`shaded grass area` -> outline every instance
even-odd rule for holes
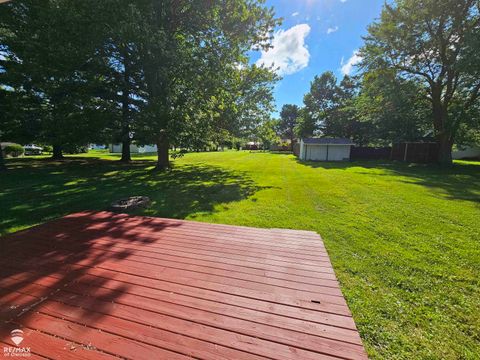
[[[0,197],[0,206],[7,210],[0,221],[0,234],[11,232],[73,212],[85,210],[106,210],[113,201],[133,195],[145,195],[151,198],[153,207],[139,212],[152,216],[184,218],[193,213],[212,212],[215,204],[239,200],[248,196],[258,190],[254,183],[243,174],[237,171],[230,171],[214,166],[184,164],[165,174],[152,171],[153,165],[148,161],[137,161],[126,166],[115,162],[90,159],[71,158],[64,161],[52,162],[47,159],[21,159],[9,165],[10,171],[1,180],[2,191]]]
[[[0,206],[2,213],[0,220],[0,232],[4,234],[72,212],[89,209],[105,209],[114,200],[133,195],[148,195],[153,201],[153,207],[136,212],[147,215],[194,219],[201,221],[264,227],[275,227],[314,230],[322,235],[344,292],[370,356],[381,359],[476,359],[480,350],[480,162],[457,162],[453,168],[447,169],[430,166],[375,161],[346,163],[301,163],[290,155],[248,152],[203,153],[191,154],[175,161],[174,169],[167,173],[153,173],[153,157],[138,155],[132,165],[121,165],[112,161],[116,156],[93,152],[85,156],[74,156],[63,162],[53,162],[39,158],[8,161],[11,172],[0,177]]]

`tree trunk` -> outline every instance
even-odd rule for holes
[[[63,156],[62,147],[59,145],[53,145],[53,152],[52,159],[59,160],[64,158]]]
[[[2,149],[0,147],[0,171],[4,171],[7,170],[4,158]]]
[[[438,155],[438,161],[440,165],[445,166],[451,166],[453,161],[452,158],[452,152],[453,142],[446,136],[439,136],[438,139],[439,148]]]
[[[131,142],[129,138],[122,140],[122,153],[121,157],[120,162],[127,163],[131,162],[131,157],[130,146]]]
[[[168,139],[165,135],[158,137],[157,144],[157,164],[155,169],[159,171],[162,171],[167,170],[170,168],[169,157],[169,144]]]
[[[128,51],[124,49],[123,57],[124,69],[124,74],[122,96],[122,156],[120,161],[127,163],[131,161],[130,144],[131,144],[130,131],[130,111],[129,107],[130,103],[130,65],[128,55]]]
[[[131,162],[131,156],[130,147],[131,143],[130,132],[129,118],[128,107],[128,101],[124,101],[122,107],[123,107],[122,116],[122,155],[120,161],[121,162],[127,163]]]
[[[442,104],[441,89],[440,85],[432,88],[432,104],[434,127],[438,136],[436,136],[439,148],[437,161],[443,166],[448,166],[452,165],[452,151],[453,143],[452,139],[454,138],[450,131],[447,131],[448,117],[447,105],[443,103]]]

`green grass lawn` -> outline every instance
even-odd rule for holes
[[[275,227],[314,230],[322,235],[343,290],[369,354],[374,359],[472,359],[480,357],[480,162],[458,162],[450,169],[383,162],[325,163],[300,163],[292,155],[231,151],[227,152],[189,154],[175,161],[173,170],[167,173],[153,173],[153,157],[140,157],[129,166],[110,161],[118,157],[94,151],[86,157],[75,156],[64,162],[55,162],[39,158],[7,161],[11,171],[0,176],[0,234],[5,234],[70,213],[87,209],[106,209],[113,200],[132,195],[148,195],[153,201],[153,207],[139,212],[146,215],[192,219],[200,221],[261,227]]]

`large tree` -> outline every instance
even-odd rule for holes
[[[241,66],[236,65],[232,66],[229,71],[230,75],[223,80],[226,82],[221,96],[222,100],[221,108],[216,118],[214,131],[220,130],[224,129],[237,138],[248,138],[255,134],[258,126],[270,120],[271,112],[274,110],[273,85],[280,78],[270,69],[253,65],[242,64]]]
[[[473,126],[470,112],[478,102],[480,91],[480,6],[479,0],[398,0],[393,5],[385,4],[379,21],[370,26],[361,55],[364,59],[364,67],[370,70],[393,69],[402,77],[421,82],[425,89],[425,97],[431,104],[433,126],[440,149],[437,161],[444,164],[452,164],[451,150],[459,131],[463,127]]]
[[[138,25],[142,20],[142,9],[139,2],[128,0],[106,0],[96,3],[92,9],[92,21],[103,24],[101,31],[97,35],[97,49],[92,59],[97,65],[95,69],[100,76],[100,90],[97,95],[103,100],[103,108],[108,114],[110,120],[105,131],[105,140],[116,143],[120,142],[122,146],[121,162],[131,162],[130,146],[134,138],[136,121],[145,103],[145,86],[143,66],[140,54],[140,46],[143,35]]]
[[[4,89],[6,88],[0,87],[0,144],[3,140],[7,140],[6,136],[9,136],[8,132],[16,126],[15,118],[10,117],[9,109],[13,109],[11,98],[9,92]],[[0,148],[0,171],[3,171],[7,169],[6,167],[2,149]],[[0,67],[0,75],[3,73]]]
[[[228,78],[235,75],[232,67],[244,61],[245,55],[252,47],[266,44],[271,31],[277,22],[274,18],[272,10],[263,7],[264,1],[226,1],[214,0],[194,2],[185,0],[174,0],[155,1],[144,1],[144,20],[141,25],[145,35],[140,44],[147,91],[147,106],[139,120],[139,132],[145,142],[153,142],[157,144],[158,152],[157,170],[169,168],[169,146],[185,140],[185,135],[194,131],[198,134],[209,128],[224,101],[224,92]]]
[[[318,129],[317,122],[310,112],[303,106],[299,111],[299,116],[297,124],[295,128],[295,133],[298,138],[303,138],[310,137],[316,134]]]
[[[91,20],[93,1],[54,0],[44,1],[23,0],[2,4],[0,38],[5,59],[2,65],[6,74],[2,78],[2,85],[13,91],[29,97],[32,103],[38,103],[36,110],[37,117],[41,119],[41,130],[36,140],[52,144],[55,158],[61,158],[64,145],[83,145],[96,138],[103,123],[102,111],[98,111],[98,99],[92,95],[97,82],[96,73],[92,68],[95,47],[96,34],[102,24]],[[25,109],[17,109],[19,114]]]
[[[305,108],[302,122],[305,128],[313,132],[322,132],[329,118],[338,105],[339,89],[337,83],[337,79],[331,71],[323,72],[320,76],[315,76],[310,86],[310,91],[304,95],[304,100]]]
[[[273,145],[280,142],[280,139],[276,131],[278,124],[278,120],[269,119],[265,121],[256,128],[256,138],[261,142],[263,150],[270,150]]]
[[[425,98],[425,89],[416,81],[398,77],[395,71],[389,70],[379,70],[379,71],[363,73],[361,83],[361,90],[355,101],[356,117],[366,130],[364,134],[369,143],[377,145],[389,145],[393,142],[404,141],[414,141],[422,138],[427,134],[432,134],[432,124],[429,103]]]
[[[40,129],[40,120],[37,115],[37,110],[39,106],[38,102],[32,101],[32,98],[22,91],[17,91],[0,85],[0,142],[11,142],[28,143],[37,137]],[[0,156],[0,170],[7,170],[2,153]],[[0,83],[6,73],[2,69],[0,64]]]
[[[295,139],[295,128],[297,127],[300,116],[300,109],[297,105],[291,104],[285,104],[282,108],[280,114],[279,130],[282,136],[286,136],[290,141],[290,145],[293,152],[294,141]]]
[[[321,127],[322,133],[327,136],[348,138],[353,140],[356,144],[363,145],[367,145],[370,141],[372,135],[369,123],[360,121],[358,114],[357,103],[358,94],[360,85],[358,81],[346,75],[338,85],[333,93],[332,102],[324,117]]]

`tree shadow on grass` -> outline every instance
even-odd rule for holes
[[[178,166],[167,172],[161,173],[152,171],[153,163],[149,161],[137,161],[127,165],[123,165],[115,162],[92,159],[77,159],[60,162],[42,161],[23,161],[9,164],[10,172],[0,180],[1,191],[0,196],[0,205],[3,210],[4,218],[0,220],[0,235],[10,229],[17,229],[62,216],[74,212],[86,210],[106,210],[113,201],[130,196],[141,195],[150,197],[153,205],[148,209],[137,210],[136,214],[182,219],[195,213],[213,212],[217,204],[239,201],[249,197],[262,188],[258,186],[244,173],[236,171],[229,171],[215,166],[199,164]]]
[[[326,170],[354,170],[358,174],[363,174],[374,177],[379,176],[385,177],[400,176],[396,181],[424,186],[444,196],[448,199],[453,199],[471,201],[476,203],[480,203],[480,163],[476,162],[457,162],[451,167],[443,167],[433,164],[411,164],[400,162],[382,160],[364,161],[340,162],[306,162],[297,160],[297,163],[306,166],[313,168],[320,168]],[[371,170],[381,170],[377,172]]]
[[[179,166],[166,173],[152,172],[153,163],[148,161],[122,165],[114,162],[85,159],[77,159],[60,162],[23,160],[11,163],[9,172],[1,180],[0,205],[5,218],[0,221],[3,230],[27,226],[71,213],[77,213],[0,238],[0,342],[10,343],[9,332],[16,328],[24,329],[26,347],[29,337],[36,337],[36,329],[82,343],[80,334],[98,334],[90,338],[94,347],[98,337],[112,337],[96,332],[104,326],[104,317],[115,316],[117,322],[123,322],[125,330],[133,314],[140,312],[152,321],[160,314],[133,309],[129,306],[142,306],[136,292],[140,286],[160,280],[164,284],[174,280],[165,278],[164,271],[183,267],[182,258],[159,265],[152,257],[163,257],[161,249],[147,256],[150,246],[157,246],[160,238],[168,238],[174,229],[182,228],[185,223],[146,217],[132,219],[126,215],[92,211],[106,209],[112,201],[132,195],[145,195],[151,197],[153,203],[151,208],[136,212],[145,214],[166,217],[182,218],[200,212],[214,212],[216,205],[245,199],[261,189],[246,174],[200,164]],[[159,297],[170,292],[158,290]],[[152,333],[161,329],[149,328]],[[158,308],[163,304],[158,299]],[[72,332],[71,338],[65,332]]]

